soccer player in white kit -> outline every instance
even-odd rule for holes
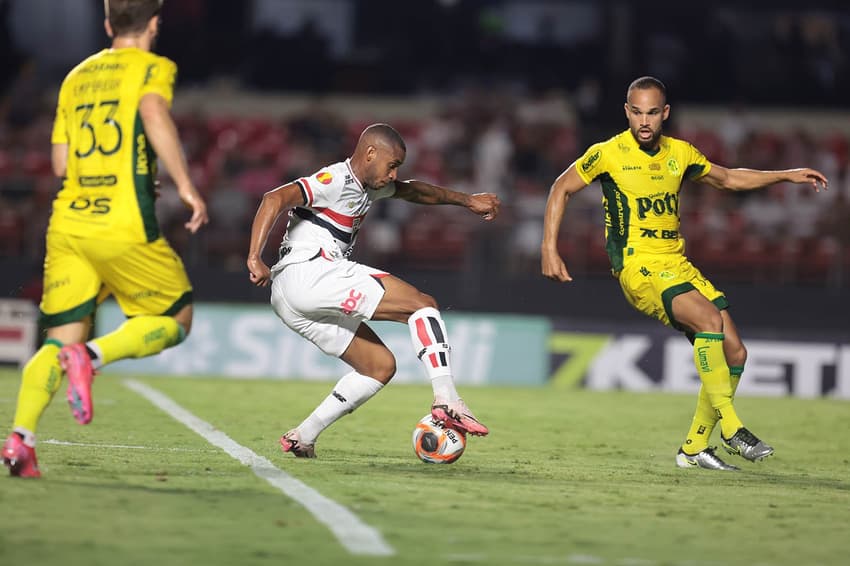
[[[397,181],[398,170],[406,157],[406,146],[400,134],[387,124],[372,124],[362,132],[352,157],[265,193],[253,222],[247,264],[253,284],[271,287],[271,305],[285,324],[325,352],[346,362],[353,370],[336,383],[332,391],[300,425],[283,435],[280,441],[283,450],[299,457],[315,457],[315,442],[320,433],[341,417],[357,408],[377,393],[396,373],[395,357],[365,321],[384,320],[408,323],[413,346],[429,377],[435,394],[431,415],[469,434],[485,436],[490,431],[473,415],[456,391],[450,360],[450,349],[446,329],[434,298],[387,272],[348,260],[363,220],[374,201],[383,198],[399,198],[419,204],[451,204],[465,207],[488,221],[496,218],[501,201],[492,193],[467,194],[415,180]],[[270,269],[261,258],[269,233],[280,215],[289,209],[288,227],[280,247],[279,261]]]

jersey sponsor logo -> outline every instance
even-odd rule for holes
[[[666,230],[647,228],[641,228],[641,237],[645,238],[664,239],[678,239],[678,230]]]
[[[676,274],[670,271],[666,271],[659,272],[659,277],[664,280],[670,280],[674,278],[675,278]]]
[[[639,165],[623,165],[622,168],[623,171],[633,171],[640,170],[643,168]]]
[[[323,171],[316,175],[316,179],[321,183],[325,185],[330,184],[333,180],[333,176],[329,172]]]
[[[618,147],[622,153],[627,153],[630,151],[630,147],[627,145],[622,143],[618,143]]]
[[[158,64],[154,63],[147,66],[146,72],[144,80],[143,85],[147,85],[150,81],[156,77],[158,69]]]
[[[582,171],[586,173],[590,171],[597,163],[601,155],[601,151],[596,151],[585,160],[581,165]]]
[[[663,181],[664,179],[664,175],[652,175],[651,178],[651,180],[656,181]]]
[[[113,186],[117,184],[117,177],[114,175],[99,175],[97,176],[82,176],[78,177],[78,181],[81,187]]]
[[[137,151],[136,169],[135,173],[138,175],[147,175],[149,172],[149,166],[146,148],[146,138],[143,132],[137,136],[136,152]]]
[[[711,372],[712,370],[711,366],[708,360],[708,354],[707,350],[710,348],[707,346],[701,346],[697,348],[697,356],[699,368],[704,372]]]
[[[677,194],[667,193],[662,197],[653,198],[651,197],[638,197],[636,200],[638,206],[637,213],[639,219],[645,219],[650,211],[657,216],[670,215],[674,215],[678,214],[679,206],[679,198]]]
[[[661,166],[658,162],[653,162],[648,165],[648,169],[654,171],[659,171],[661,170]]]
[[[678,163],[675,158],[672,158],[667,161],[668,170],[672,176],[677,177],[681,175],[681,170]]]
[[[91,214],[108,214],[111,210],[111,198],[105,197],[92,198],[81,196],[70,203],[69,208],[76,211],[87,211]]]
[[[347,298],[340,304],[343,313],[350,315],[357,307],[359,302],[363,299],[364,295],[354,289],[351,289]]]

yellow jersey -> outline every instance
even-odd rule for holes
[[[69,144],[66,175],[54,201],[48,230],[88,238],[134,242],[152,242],[161,235],[154,207],[155,194],[156,154],[147,139],[139,111],[140,100],[146,94],[155,92],[171,104],[177,67],[171,60],[137,48],[104,49],[83,61],[68,74],[61,86],[51,140],[53,144]]]
[[[614,273],[619,272],[630,257],[639,254],[684,254],[684,239],[680,236],[679,193],[683,179],[698,179],[710,171],[711,163],[689,142],[661,135],[659,149],[653,154],[642,150],[629,129],[608,140],[591,146],[574,164],[581,179],[588,184],[598,179],[602,188],[606,231],[606,248]]]

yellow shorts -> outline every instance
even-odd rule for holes
[[[44,266],[44,287],[40,306],[42,326],[49,328],[80,320],[93,313],[97,305],[112,294],[126,316],[153,315],[173,315],[185,306],[192,303],[192,288],[181,260],[163,237],[148,243],[120,242],[80,238],[59,233],[48,232],[46,240],[46,254]]]
[[[619,282],[627,301],[637,310],[679,330],[685,330],[674,318],[672,312],[672,300],[677,295],[694,290],[698,291],[721,310],[728,308],[728,302],[723,292],[716,289],[684,255],[632,256],[619,275]]]

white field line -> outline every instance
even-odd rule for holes
[[[233,458],[250,467],[257,476],[265,480],[304,507],[321,523],[325,524],[347,550],[352,554],[365,555],[387,556],[395,554],[395,550],[385,542],[377,530],[363,522],[347,508],[322,495],[317,491],[273,465],[272,462],[234,441],[223,432],[197,417],[160,392],[138,381],[130,379],[122,381],[125,386],[147,399],[154,405],[207,440],[209,443],[222,449]]]
[[[192,452],[196,453],[203,452],[215,452],[212,449],[208,450],[199,449],[168,447],[159,447],[136,445],[106,444],[90,443],[81,443],[58,440],[59,439],[49,439],[45,440],[39,440],[39,444],[47,444],[63,446],[84,447],[90,447],[112,449],[120,449],[147,450],[161,452]]]

